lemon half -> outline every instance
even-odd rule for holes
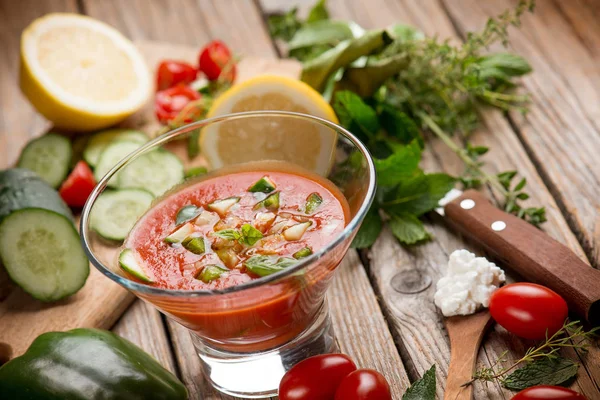
[[[201,131],[201,148],[212,168],[219,168],[227,165],[260,160],[282,160],[295,163],[322,175],[327,175],[333,162],[337,135],[332,129],[308,120],[276,117],[257,118],[228,121],[207,126]],[[272,75],[263,75],[248,80],[229,89],[215,101],[208,114],[208,118],[239,112],[269,110],[292,111],[317,116],[338,123],[335,112],[319,93],[303,82],[290,78]]]
[[[36,20],[26,28],[21,37],[21,60],[20,85],[23,92],[36,109],[59,128],[70,130],[85,131],[99,129],[115,124],[141,108],[146,102],[152,92],[151,74],[142,56],[132,43],[113,27],[92,18],[75,14],[53,13]]]

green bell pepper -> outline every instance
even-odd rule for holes
[[[0,368],[0,399],[41,400],[178,400],[188,399],[188,395],[185,387],[174,375],[164,368],[152,357],[130,342],[110,332],[96,329],[75,329],[67,332],[52,332],[43,334],[36,338],[25,354],[10,361]]]

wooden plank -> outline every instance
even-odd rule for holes
[[[432,303],[433,287],[416,295],[402,295],[392,288],[391,279],[402,270],[427,275],[435,282],[445,269],[448,254],[457,248],[465,248],[465,242],[458,239],[437,223],[429,225],[437,241],[415,249],[403,249],[387,231],[371,251],[371,274],[382,297],[384,311],[396,328],[394,332],[403,350],[403,355],[412,377],[420,376],[433,362],[438,363],[438,377],[441,381],[437,391],[441,395],[449,357],[447,340],[442,330],[441,318]],[[498,112],[484,112],[484,128],[474,134],[473,142],[491,147],[492,153],[487,157],[488,167],[493,173],[515,168],[528,178],[529,192],[533,195],[530,204],[541,204],[546,206],[550,221],[543,227],[549,234],[568,245],[584,260],[584,252],[564,219],[560,210],[508,122]],[[356,2],[343,2],[333,0],[328,3],[334,18],[353,19],[366,28],[381,27],[400,22],[416,25],[428,35],[438,34],[458,42],[452,23],[437,1],[409,2],[374,1],[367,4]],[[488,365],[506,349],[511,350],[511,358],[523,353],[526,344],[507,334],[499,327],[489,337],[480,355],[480,362]],[[426,153],[425,165],[428,170],[442,170],[455,175],[461,174],[463,168],[462,163],[440,142],[434,140],[430,142],[431,153]],[[597,370],[589,371],[582,367],[578,384],[579,390],[591,397],[599,395],[593,377],[598,375]],[[476,398],[510,398],[512,394],[495,385],[490,385],[487,391],[480,385],[476,385]],[[265,0],[262,4],[268,7],[268,11],[285,10],[289,5],[275,0]],[[594,368],[599,355],[593,353],[587,363],[589,368]],[[305,13],[311,2],[306,2],[301,5],[301,13]]]
[[[535,72],[523,79],[524,86],[532,94],[532,108],[526,117],[511,113],[522,141],[581,241],[592,264],[600,266],[600,225],[596,217],[600,206],[600,166],[597,161],[597,154],[600,147],[600,112],[597,105],[600,101],[600,66],[598,62],[598,38],[600,34],[600,27],[593,16],[598,14],[598,2],[566,2],[538,1],[535,14],[525,16],[522,27],[511,31],[511,45],[513,50],[525,56],[531,63]],[[461,1],[446,1],[445,5],[461,33],[480,28],[484,23],[487,15],[494,15],[509,7],[514,6],[514,1],[502,0],[491,2]]]

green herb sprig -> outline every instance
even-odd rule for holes
[[[507,171],[496,175],[486,172],[481,158],[489,149],[482,146],[471,146],[469,136],[481,123],[480,108],[489,106],[505,111],[527,112],[528,96],[514,93],[512,89],[516,86],[514,79],[531,72],[531,67],[523,57],[509,53],[484,54],[488,47],[497,42],[508,45],[508,27],[519,25],[521,16],[534,8],[534,0],[522,0],[515,8],[489,20],[481,33],[469,33],[464,43],[459,46],[427,36],[410,26],[396,25],[384,30],[365,31],[352,22],[330,20],[323,1],[319,1],[313,10],[319,17],[301,21],[294,10],[284,16],[275,16],[269,19],[270,32],[275,37],[287,42],[290,48],[289,56],[303,61],[302,80],[322,92],[326,99],[330,99],[341,124],[358,136],[375,156],[379,186],[377,198],[352,246],[360,248],[372,246],[386,221],[400,242],[407,244],[417,243],[430,237],[419,218],[436,207],[437,203],[457,181],[445,174],[426,174],[418,165],[429,133],[437,137],[462,160],[466,168],[458,179],[464,188],[477,188],[487,184],[500,196],[503,208],[537,226],[546,220],[544,207],[525,207],[520,203],[530,197],[525,191],[526,179],[521,179],[513,184],[517,172]],[[350,168],[351,159],[337,169]]]
[[[506,361],[507,352],[502,353],[490,367],[482,367],[475,372],[471,381],[465,383],[465,387],[476,381],[492,381],[497,380],[509,389],[521,390],[527,387],[541,384],[556,385],[562,384],[575,376],[577,372],[577,364],[571,360],[560,357],[559,352],[564,348],[570,348],[585,352],[590,345],[590,340],[597,336],[600,326],[589,331],[585,331],[579,321],[566,321],[561,329],[536,346],[529,348],[523,357],[507,366],[502,366]],[[522,364],[526,365],[517,369]]]

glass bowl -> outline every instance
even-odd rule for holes
[[[219,390],[227,394],[245,398],[261,398],[276,395],[280,379],[291,366],[309,356],[334,351],[336,347],[324,294],[373,200],[376,182],[374,165],[366,147],[347,130],[327,120],[299,113],[278,111],[260,111],[239,113],[198,121],[164,134],[129,154],[102,178],[88,199],[81,216],[81,238],[89,259],[100,272],[182,325],[189,329],[207,379]],[[348,201],[351,217],[345,228],[324,247],[290,267],[274,274],[236,286],[215,290],[171,290],[148,285],[131,278],[119,268],[118,255],[123,243],[104,239],[89,226],[99,196],[108,189],[109,181],[140,156],[162,147],[178,155],[187,168],[202,166],[207,168],[206,178],[242,169],[249,163],[275,159],[323,174],[338,187]],[[211,169],[206,160],[212,157],[201,150],[190,158],[187,151],[188,144],[197,145],[199,134],[206,129],[217,130],[223,138],[230,132],[243,132],[241,139],[224,145],[238,148],[235,159],[225,160],[217,169]],[[319,152],[315,138],[331,135],[334,146],[331,150],[331,160],[325,168],[302,157],[287,140],[292,135],[304,135],[307,145]],[[272,148],[282,149],[274,157]],[[170,190],[161,199],[169,196]]]

